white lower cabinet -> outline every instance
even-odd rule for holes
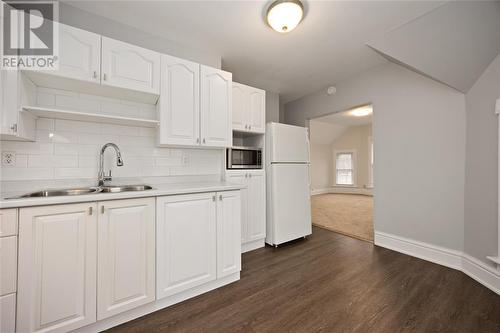
[[[16,295],[17,294],[14,293],[6,295],[0,297],[0,332],[5,333],[14,333],[16,325],[15,319]]]
[[[17,319],[17,332],[65,332],[76,329],[155,300],[155,198],[139,198],[122,200],[24,208],[19,209],[19,249]]]
[[[117,200],[98,203],[98,265],[97,321],[155,300],[155,198],[143,198],[139,199]]]
[[[162,197],[157,198],[157,299],[164,298],[240,271],[241,267],[241,253],[239,241],[240,225],[240,198],[239,191],[227,191],[229,192],[208,193]]]
[[[241,271],[241,244],[240,240],[241,230],[241,198],[238,190],[237,191],[223,192],[218,194],[217,211],[217,277],[220,278]]]
[[[65,332],[96,322],[96,294],[97,224],[96,203],[83,203],[79,204],[46,206],[20,209],[19,220],[19,260],[18,273],[17,332]]]
[[[242,244],[247,244],[265,239],[266,235],[266,185],[265,172],[262,170],[244,170],[240,171],[227,171],[227,179],[229,182],[246,185],[246,188],[241,190],[241,203],[242,207],[241,212],[241,236]]]
[[[157,197],[157,298],[163,298],[216,279],[216,210],[215,193],[201,193],[203,194],[182,195],[163,197]]]

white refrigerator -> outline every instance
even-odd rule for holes
[[[267,198],[267,222],[266,243],[273,246],[277,246],[283,243],[312,234],[310,195],[310,159],[309,138],[307,128],[277,123],[268,123],[266,127],[266,152]]]

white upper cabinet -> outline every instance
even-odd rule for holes
[[[201,140],[203,146],[222,147],[228,147],[232,146],[232,74],[221,70],[201,65],[201,104],[200,108],[201,116]]]
[[[200,144],[200,130],[199,85],[200,65],[196,63],[166,55],[162,55],[161,62],[161,92],[159,110],[160,127],[158,132],[159,134],[159,143],[167,145],[178,145],[187,146]]]
[[[241,202],[239,191],[231,191],[218,193],[217,214],[217,277],[220,278],[241,271],[241,244],[240,240],[241,232],[241,212],[240,208]]]
[[[100,67],[101,45],[101,36],[97,34],[59,23],[59,69],[56,71],[47,71],[47,73],[58,75],[79,80],[95,82],[100,83]]]
[[[27,100],[34,96],[33,90],[35,89],[34,84],[18,71],[14,70],[2,70],[0,73],[0,140],[35,141],[35,136],[36,120],[32,115],[21,111],[21,108],[24,103],[33,103]]]
[[[257,88],[249,87],[249,95],[248,118],[248,129],[250,132],[261,133],[265,133],[265,91]]]
[[[21,209],[19,217],[19,247],[17,315],[17,332],[47,332],[51,331],[68,332],[96,321],[96,271],[97,248],[96,244],[97,232],[96,203],[77,204],[46,206]]]
[[[101,67],[101,84],[135,90],[155,94],[159,94],[160,86],[160,54],[156,52],[123,42],[102,36]]]
[[[260,89],[234,82],[233,83],[233,100],[232,105],[233,109],[232,114],[233,114],[232,125],[233,130],[256,133],[265,133],[265,91]]]
[[[247,101],[248,99],[247,86],[234,82],[233,81],[232,88],[232,124],[233,130],[243,131],[247,129],[248,126],[247,121],[248,105]]]
[[[98,252],[97,319],[100,320],[153,301],[155,300],[155,198],[140,198],[139,199],[117,200],[102,202],[98,205],[99,218],[98,229]]]
[[[200,194],[170,196],[157,198],[156,231],[157,243],[157,299],[169,296],[216,279],[216,244],[217,240],[216,231],[216,193],[204,193]]]

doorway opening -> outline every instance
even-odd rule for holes
[[[374,143],[372,133],[373,109],[371,104],[362,106],[316,118],[310,120],[311,172],[311,191],[312,219],[313,225],[362,240],[373,242],[374,234],[373,220],[374,158]]]

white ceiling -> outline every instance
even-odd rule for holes
[[[336,83],[387,61],[368,47],[365,43],[441,5],[443,1],[310,1],[305,1],[306,17],[296,30],[288,34],[280,34],[270,29],[264,22],[264,13],[270,1],[75,1],[66,1],[72,5],[87,11],[182,44],[189,47],[218,52],[222,57],[223,68],[233,73],[235,81],[249,84],[281,94],[281,102],[287,102]]]
[[[348,110],[343,112],[339,112],[313,119],[312,121],[325,123],[341,125],[346,126],[359,126],[371,124],[373,119],[373,114],[365,116],[358,117],[354,116]]]

